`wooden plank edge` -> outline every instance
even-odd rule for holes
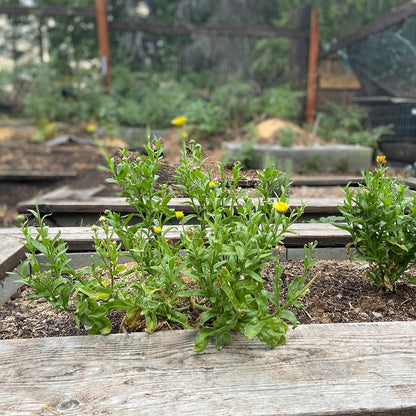
[[[5,415],[11,409],[14,414],[37,415],[46,412],[45,403],[54,411],[67,414],[110,414],[136,415],[138,408],[144,414],[198,415],[205,416],[214,414],[280,416],[345,416],[349,415],[384,416],[412,416],[416,414],[416,362],[415,358],[416,322],[399,322],[301,325],[287,333],[287,344],[271,349],[256,339],[248,340],[240,333],[232,333],[231,345],[220,351],[215,350],[215,342],[211,341],[203,354],[192,351],[196,331],[162,331],[151,334],[142,333],[6,340],[0,341],[2,360],[0,364],[0,409]]]
[[[290,232],[285,235],[284,245],[288,247],[301,247],[305,244],[313,241],[317,241],[319,247],[338,246],[344,246],[352,241],[351,236],[348,232],[326,223],[296,223],[289,227]],[[61,237],[68,245],[69,251],[74,251],[78,252],[87,251],[92,251],[93,247],[92,237],[93,233],[91,227],[50,227],[49,230],[52,236],[61,231]],[[19,229],[8,228],[0,229],[0,236],[9,236],[20,239],[22,242],[24,237]],[[165,229],[169,229],[165,237],[175,242],[180,238],[180,231],[178,226],[166,226]],[[98,230],[98,236],[104,237],[102,230]],[[118,237],[114,236],[115,241],[119,241]]]
[[[129,204],[125,198],[117,197],[93,197],[83,200],[57,200],[53,201],[46,199],[38,198],[20,202],[17,207],[19,213],[26,213],[30,210],[35,210],[37,206],[41,214],[54,213],[101,213],[108,209],[116,212],[127,213],[137,212],[136,208]],[[338,206],[342,204],[344,200],[343,198],[292,198],[288,199],[290,209],[296,209],[304,205],[304,213],[313,213],[334,214],[339,213]],[[193,208],[188,202],[189,198],[173,198],[168,205],[170,209],[183,211],[186,215],[194,212]],[[253,203],[257,205],[257,198],[253,198]]]
[[[77,176],[77,171],[71,171],[57,171],[56,172],[50,171],[8,171],[4,172],[0,171],[0,181],[9,182],[24,181],[24,182],[47,181],[56,181],[65,178],[71,178]]]

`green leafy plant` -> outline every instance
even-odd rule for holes
[[[125,311],[122,329],[127,325],[132,331],[140,327],[151,333],[164,323],[177,323],[183,328],[200,328],[195,340],[195,351],[203,351],[212,337],[216,338],[217,349],[229,344],[232,330],[242,332],[250,339],[256,336],[270,346],[284,344],[288,324],[297,325],[295,314],[288,310],[289,306],[302,307],[301,299],[314,279],[305,284],[314,261],[310,258],[314,243],[305,247],[305,271],[291,281],[283,281],[284,264],[280,261],[280,249],[291,224],[301,216],[303,207],[291,211],[286,201],[286,187],[271,166],[260,175],[259,196],[256,200],[242,195],[238,185],[241,179],[239,163],[234,165],[231,179],[220,166],[221,178],[214,179],[211,171],[205,171],[201,147],[193,142],[183,148],[182,158],[177,169],[175,187],[188,196],[187,204],[193,208],[192,214],[172,210],[168,205],[173,191],[166,183],[159,187],[157,181],[163,150],[159,139],[146,145],[147,154],[131,158],[125,151],[118,160],[109,157],[109,169],[113,176],[112,181],[120,184],[128,201],[138,211],[125,216],[108,210],[92,228],[96,255],[92,257],[92,265],[78,271],[71,269],[67,255],[67,247],[58,233],[52,238],[49,230],[39,212],[32,212],[39,223],[38,227],[30,226],[21,218],[21,226],[28,250],[27,259],[16,271],[22,282],[35,288],[32,298],[46,298],[53,307],[71,311],[79,324],[83,324],[91,334],[108,334],[112,329],[108,315],[112,310]],[[264,266],[274,264],[272,290],[266,288],[261,273]],[[279,184],[282,188],[280,198],[276,200],[270,194]],[[119,261],[123,255],[135,260],[132,265],[127,266]],[[173,242],[169,234],[173,230],[180,232],[180,238]],[[36,253],[44,253],[48,260],[40,265]],[[282,296],[281,289],[285,283],[287,287],[286,295]],[[199,225],[190,226],[186,223],[192,219]],[[189,318],[192,313],[198,317],[190,323]],[[179,225],[169,225],[174,218]]]
[[[338,207],[347,223],[335,223],[334,225],[351,233],[356,251],[354,259],[367,261],[369,266],[365,274],[377,286],[392,291],[397,280],[403,275],[416,284],[416,280],[406,273],[407,268],[415,262],[416,246],[416,237],[415,233],[416,221],[416,195],[410,193],[407,187],[398,180],[388,175],[388,168],[384,165],[385,157],[379,157],[377,167],[374,172],[368,171],[363,174],[365,182],[359,185],[358,189],[353,189],[348,185],[345,189],[345,203]]]
[[[237,152],[229,150],[224,155],[222,159],[223,163],[228,166],[232,166],[235,162],[239,162],[241,169],[254,169],[258,167],[259,159],[256,160],[256,153],[254,150],[257,140],[255,137],[254,138],[241,141],[241,148]]]
[[[284,128],[280,129],[279,134],[280,135],[279,139],[279,143],[281,146],[288,147],[292,146],[294,138],[296,137],[296,131],[293,129],[289,127],[290,128]]]
[[[41,142],[45,141],[46,139],[56,137],[58,134],[58,126],[56,122],[49,122],[48,118],[42,117],[38,122],[37,124],[38,130],[31,138],[32,141],[36,141]]]
[[[358,144],[364,146],[370,146],[376,150],[378,147],[378,141],[382,135],[393,134],[392,125],[388,125],[371,128],[366,122],[366,114],[364,110],[357,106],[350,106],[345,108],[333,105],[333,115],[324,114],[320,114],[320,121],[318,133],[320,137],[329,142],[333,141],[338,143],[351,144]]]
[[[302,99],[304,96],[303,92],[294,90],[287,86],[283,87],[271,88],[265,90],[261,98],[262,106],[262,113],[269,117],[275,117],[294,122],[299,122],[303,113],[303,108]]]

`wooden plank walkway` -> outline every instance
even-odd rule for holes
[[[178,415],[201,416],[223,415],[250,416],[350,416],[354,415],[401,416],[415,416],[416,409],[416,322],[391,322],[387,323],[304,325],[288,332],[286,345],[271,349],[257,340],[247,340],[242,334],[233,334],[231,345],[218,352],[212,341],[203,353],[192,352],[194,331],[174,331],[149,334],[142,333],[32,339],[0,340],[0,415],[44,416],[53,414],[67,416],[119,415],[128,416]]]

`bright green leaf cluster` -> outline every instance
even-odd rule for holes
[[[345,189],[345,203],[338,208],[343,215],[346,223],[335,223],[336,226],[351,233],[356,251],[354,259],[368,261],[369,267],[365,273],[376,286],[392,291],[396,282],[401,276],[405,276],[411,281],[415,282],[414,278],[406,274],[406,269],[415,262],[416,246],[416,194],[410,192],[408,188],[402,182],[388,175],[387,169],[382,159],[373,173],[368,171],[363,174],[364,183],[359,185],[358,189],[353,189],[348,185]]]
[[[305,271],[291,282],[286,282],[287,289],[284,301],[281,291],[284,284],[282,277],[284,266],[273,250],[281,246],[290,225],[302,215],[303,207],[291,211],[286,201],[287,186],[272,167],[259,175],[258,197],[254,200],[242,194],[239,185],[241,179],[239,163],[234,164],[231,177],[227,176],[223,167],[219,167],[221,178],[214,178],[211,171],[205,171],[201,147],[191,141],[188,147],[184,145],[182,157],[176,172],[176,184],[158,186],[157,181],[163,151],[160,140],[149,141],[146,147],[147,155],[131,159],[125,151],[119,160],[109,158],[109,170],[113,175],[112,181],[120,185],[127,200],[138,211],[125,216],[108,210],[92,228],[96,255],[92,257],[92,265],[79,271],[72,270],[68,264],[67,247],[58,234],[53,238],[49,237],[49,230],[38,212],[33,212],[39,223],[39,228],[29,227],[23,220],[21,225],[29,252],[26,260],[17,271],[23,282],[35,288],[34,298],[44,297],[55,307],[73,312],[75,319],[93,334],[108,334],[112,329],[108,314],[114,310],[125,311],[124,324],[134,331],[140,327],[151,333],[163,322],[177,323],[184,328],[192,328],[188,321],[189,309],[198,313],[197,325],[200,329],[195,340],[195,351],[203,351],[211,338],[215,337],[218,350],[230,343],[232,330],[242,332],[249,339],[256,337],[272,347],[284,343],[288,324],[296,326],[298,320],[288,306],[303,307],[299,299],[306,294],[310,283],[304,284],[313,263],[310,259],[313,243],[305,248]],[[191,215],[167,207],[172,197],[172,187],[186,195],[187,203],[195,210]],[[273,263],[275,271],[272,290],[266,289],[261,273],[264,267]],[[180,239],[174,242],[167,237],[172,228],[180,232]],[[123,255],[132,258],[135,264],[128,267],[119,261]],[[45,254],[49,261],[39,265],[36,255],[37,251]],[[274,197],[277,191],[281,195],[278,201]],[[196,224],[191,226],[186,223],[192,220]]]

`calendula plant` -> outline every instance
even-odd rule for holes
[[[338,207],[344,218],[345,223],[335,223],[334,225],[351,233],[353,240],[351,245],[355,247],[356,252],[354,259],[367,261],[369,266],[364,274],[377,286],[389,291],[394,290],[394,285],[401,276],[405,276],[410,281],[416,284],[416,279],[411,277],[406,271],[409,267],[415,263],[416,245],[416,195],[409,192],[408,187],[399,180],[389,175],[385,157],[380,155],[376,161],[377,165],[374,171],[367,171],[363,173],[364,183],[354,190],[348,185],[345,189],[345,203]]]
[[[163,322],[179,323],[183,328],[200,328],[195,340],[195,351],[203,351],[211,338],[215,337],[218,350],[230,343],[232,330],[244,333],[250,339],[256,336],[270,346],[283,344],[290,323],[295,327],[297,323],[294,313],[288,310],[289,306],[303,307],[299,299],[305,295],[313,279],[306,283],[312,265],[311,254],[314,244],[305,247],[305,271],[292,281],[283,281],[284,266],[280,258],[281,247],[289,227],[303,213],[303,207],[291,211],[286,201],[286,189],[284,185],[279,200],[270,195],[282,182],[278,175],[271,170],[259,176],[259,197],[254,200],[242,194],[238,186],[241,177],[239,163],[234,165],[230,178],[220,166],[221,178],[213,178],[212,172],[203,169],[202,148],[192,141],[188,147],[184,145],[182,157],[177,169],[175,186],[157,185],[158,171],[162,163],[162,148],[160,140],[148,141],[147,155],[131,159],[125,151],[118,161],[109,157],[109,170],[113,175],[113,181],[122,186],[124,195],[137,211],[126,216],[107,210],[92,230],[96,255],[92,257],[92,265],[78,271],[71,270],[67,256],[67,247],[58,234],[53,239],[38,212],[34,212],[40,227],[29,226],[22,220],[21,227],[27,241],[26,245],[29,250],[26,261],[16,271],[22,282],[35,288],[33,298],[46,297],[54,307],[71,311],[78,323],[82,324],[93,334],[111,332],[111,323],[107,315],[113,310],[125,311],[123,326],[135,330],[140,326],[152,333]],[[175,189],[184,192],[194,212],[186,215],[182,210],[175,211],[168,206]],[[261,272],[265,266],[273,263],[274,269],[272,289],[266,288]],[[47,254],[48,261],[42,265],[38,263],[36,252]],[[128,267],[119,261],[122,256],[127,256],[135,262]],[[191,326],[188,319],[190,310],[199,317]],[[172,230],[181,236],[173,240],[169,234]],[[281,295],[284,283],[287,287],[285,296]],[[186,224],[192,219],[196,225]]]

